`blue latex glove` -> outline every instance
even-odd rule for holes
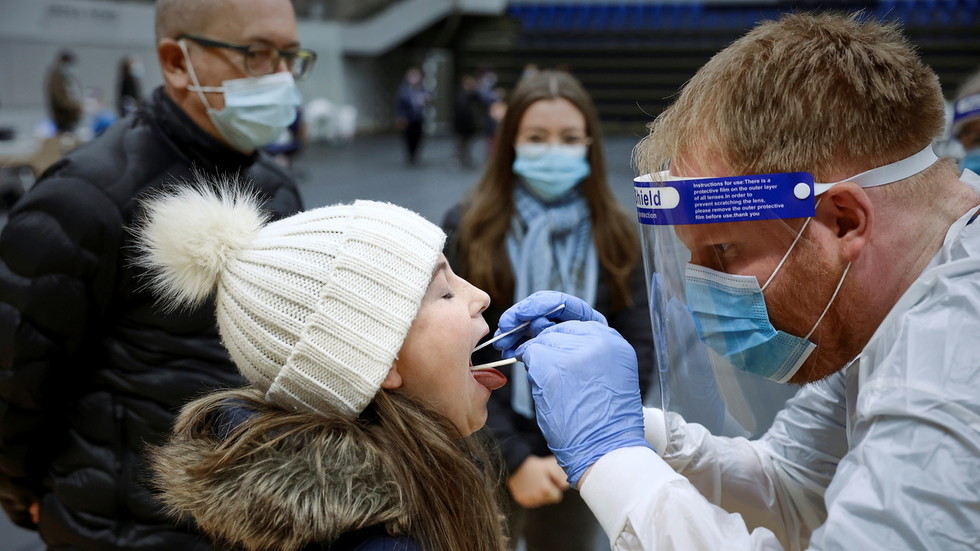
[[[583,473],[602,456],[619,448],[639,446],[650,447],[644,438],[644,427],[635,350],[615,330],[597,321],[569,321],[546,329],[516,349],[516,354],[526,366],[534,400],[538,424],[558,462],[568,476],[569,483],[576,487]]]
[[[528,321],[532,322],[522,331],[516,332],[493,343],[494,347],[502,351],[502,357],[506,358],[513,357],[517,346],[528,338],[536,336],[542,331],[561,321],[595,321],[607,326],[605,317],[580,298],[556,291],[538,291],[509,308],[501,315],[495,336],[509,331]],[[547,314],[563,303],[563,308],[551,314]]]

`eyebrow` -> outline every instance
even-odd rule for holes
[[[580,131],[584,132],[586,128],[582,128],[575,126],[566,126],[557,130],[560,132],[576,132]],[[549,132],[551,129],[543,127],[527,127],[519,132]]]

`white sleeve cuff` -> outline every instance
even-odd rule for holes
[[[646,502],[667,483],[676,480],[686,480],[668,465],[652,450],[646,447],[629,447],[615,450],[599,459],[592,467],[580,488],[580,493],[609,537],[616,538],[623,530],[629,513]]]
[[[656,450],[657,454],[662,456],[668,444],[668,432],[666,424],[666,417],[663,411],[657,408],[643,408],[644,424],[644,436],[646,441]]]

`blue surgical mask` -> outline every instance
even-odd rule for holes
[[[729,274],[689,264],[685,274],[688,306],[693,314],[698,334],[703,342],[738,369],[780,382],[785,382],[797,371],[816,346],[807,340],[775,329],[770,322],[762,291],[755,277]]]
[[[287,72],[279,72],[259,77],[250,77],[223,81],[221,87],[206,87],[200,86],[183,41],[179,41],[187,62],[193,85],[187,88],[198,93],[207,110],[208,116],[219,132],[232,147],[244,153],[249,153],[276,140],[296,119],[301,99],[300,93],[291,74]],[[220,111],[212,108],[203,92],[223,92],[225,106]]]
[[[766,306],[763,291],[755,277],[725,273],[701,266],[688,264],[685,272],[687,303],[693,315],[699,336],[704,343],[738,369],[782,383],[789,381],[817,346],[808,340],[837,296],[849,268],[848,264],[823,312],[805,337],[800,337],[775,329],[770,320]],[[765,285],[771,282],[794,247],[811,219],[808,220]]]
[[[587,145],[522,144],[515,146],[516,158],[512,166],[514,173],[519,176],[524,184],[534,195],[547,202],[553,201],[566,195],[592,172],[587,159]]]
[[[975,173],[980,174],[980,148],[974,148],[967,151],[965,156],[960,161],[960,168],[964,170],[970,170]]]

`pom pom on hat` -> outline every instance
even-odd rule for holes
[[[154,198],[148,206],[149,217],[139,241],[145,255],[140,264],[150,269],[154,287],[164,299],[187,303],[201,300],[216,286],[216,318],[222,339],[239,371],[273,403],[285,408],[356,417],[374,397],[391,367],[417,313],[446,238],[441,229],[414,212],[391,204],[368,201],[317,208],[263,225],[254,197],[225,190],[210,193],[204,185]],[[205,220],[188,221],[190,213]],[[176,236],[162,235],[168,231],[179,232]]]
[[[136,263],[150,272],[150,286],[167,310],[200,305],[211,294],[227,264],[254,240],[267,218],[261,211],[257,197],[225,184],[215,190],[201,183],[178,188],[171,194],[162,194],[145,201],[146,211],[145,220],[137,230],[137,246],[145,252]]]

